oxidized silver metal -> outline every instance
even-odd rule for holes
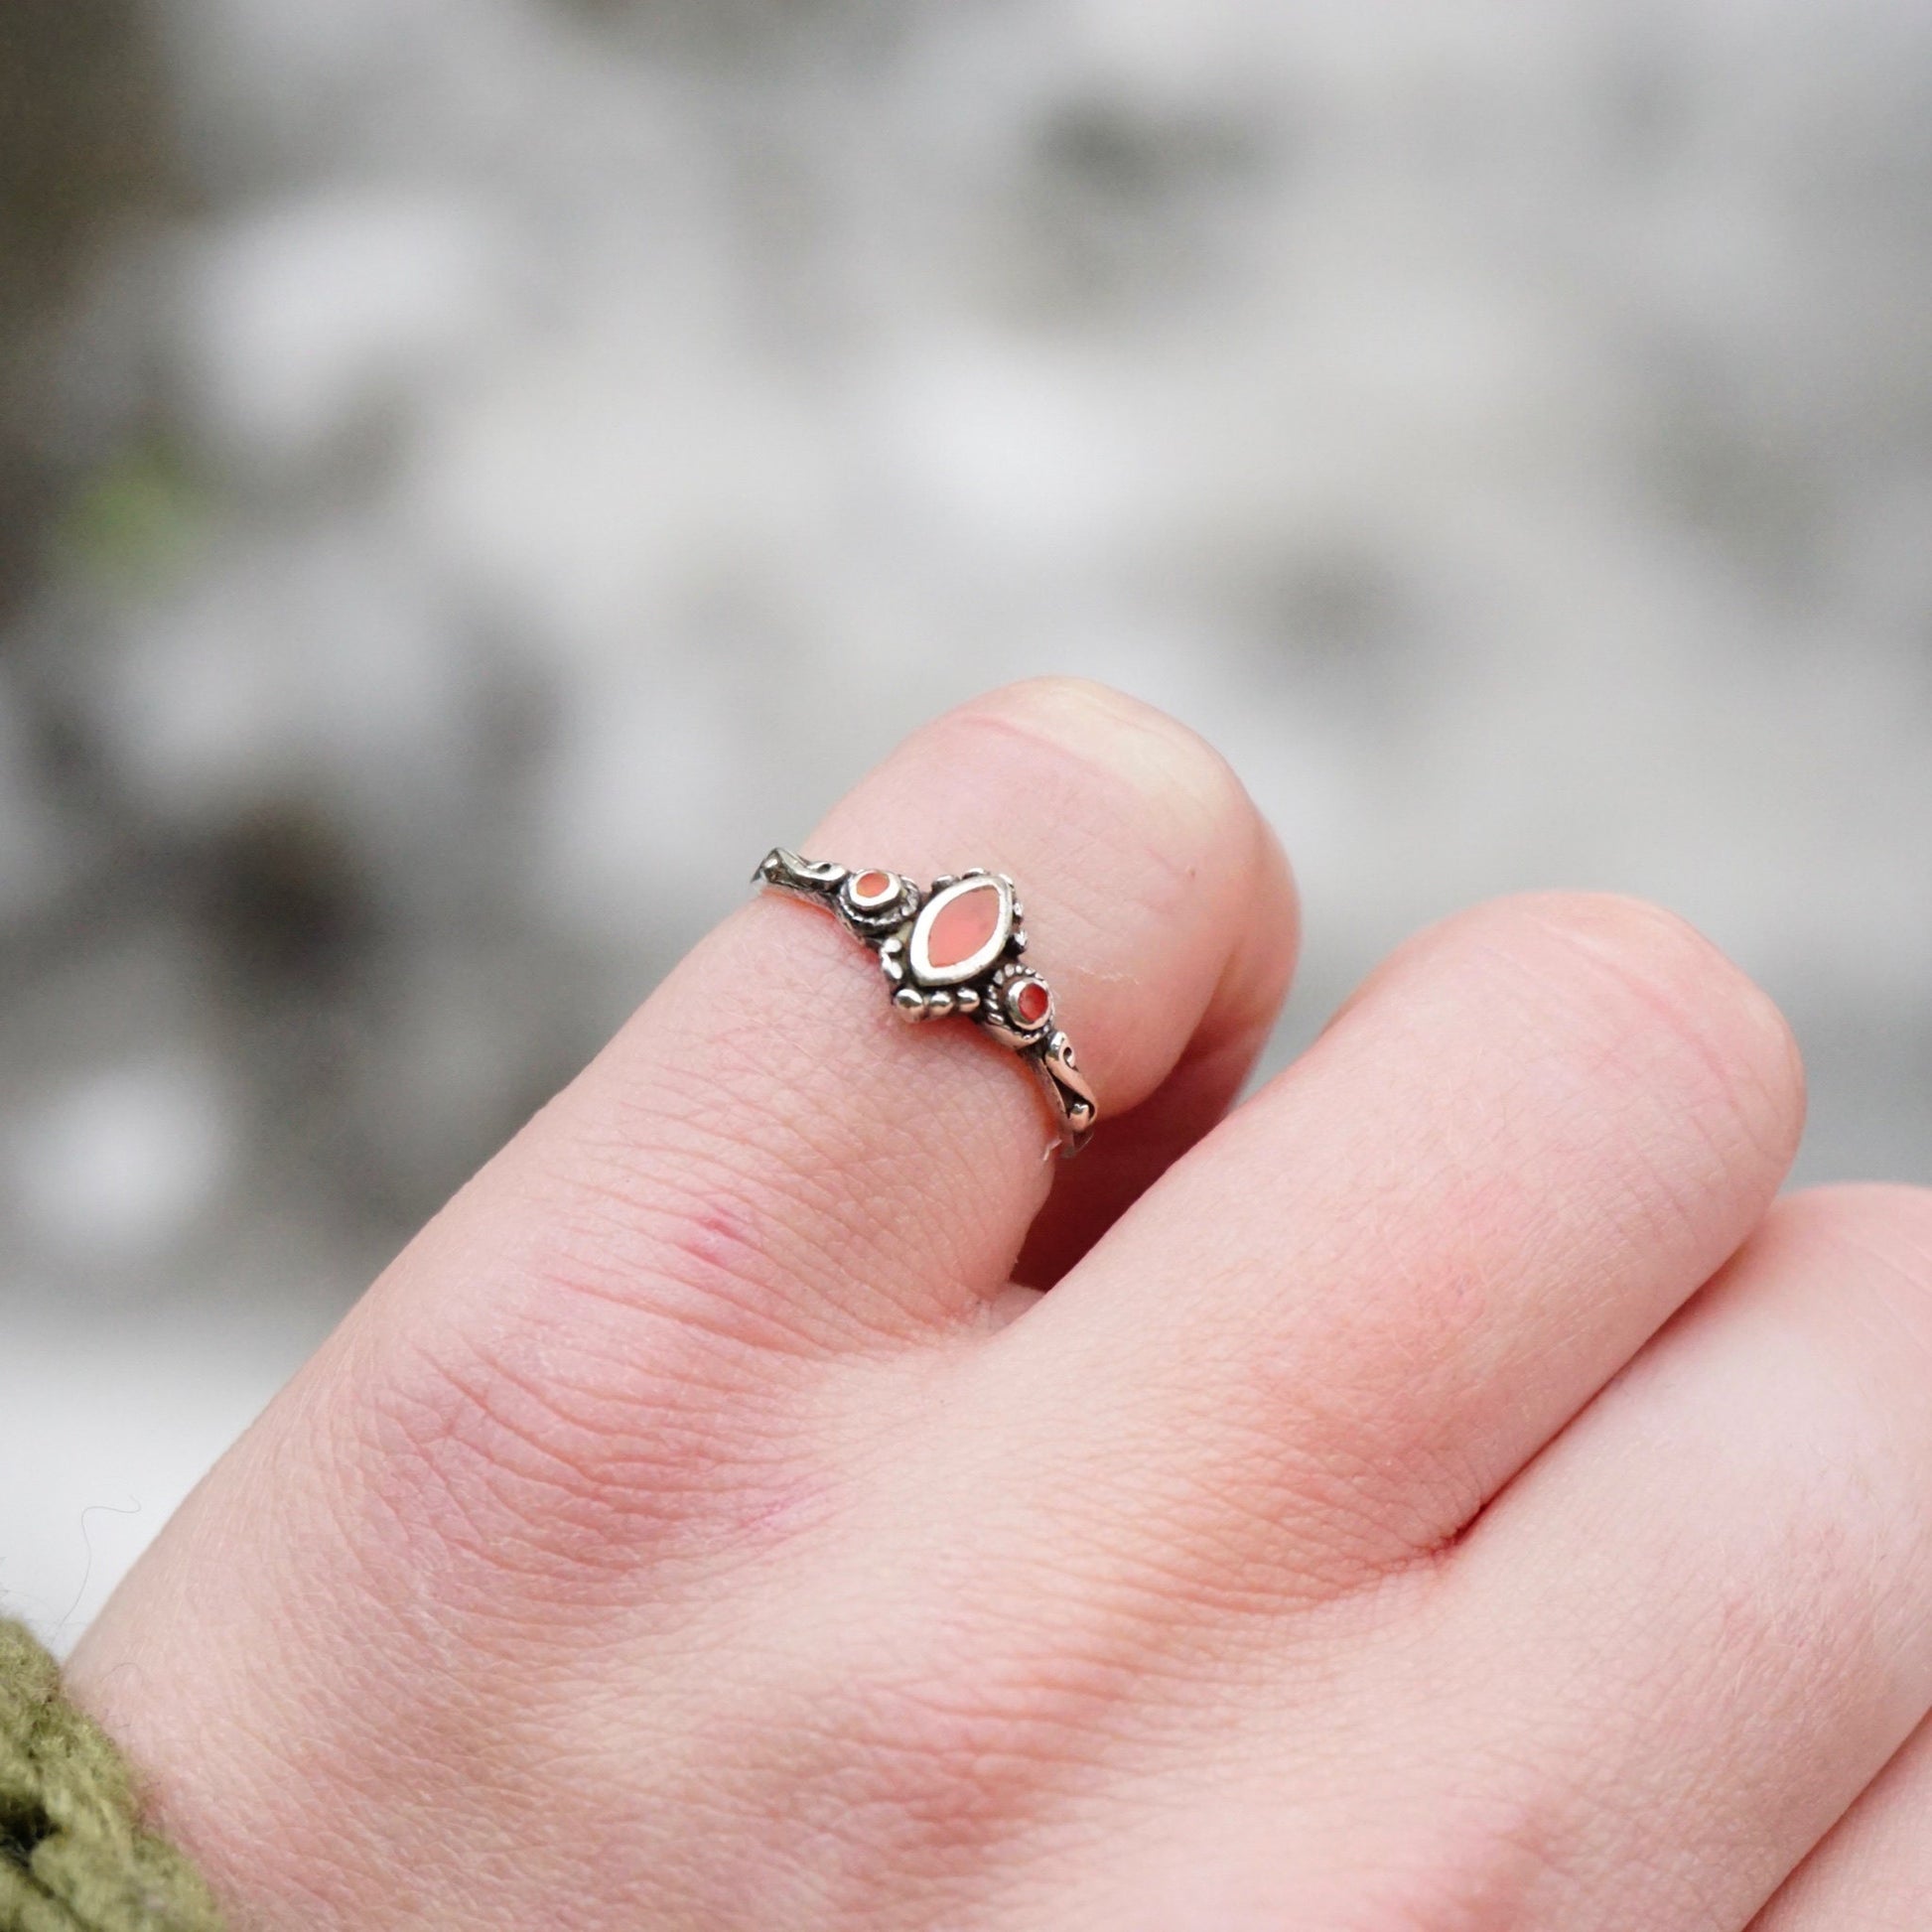
[[[1084,1145],[1097,1119],[1096,1097],[1077,1068],[1074,1049],[1066,1034],[1055,1025],[1052,995],[1043,978],[1023,960],[1027,939],[1013,879],[978,868],[936,879],[928,888],[882,868],[853,868],[805,859],[780,847],[763,858],[753,881],[833,910],[848,930],[874,949],[899,1015],[910,1022],[957,1015],[969,1018],[1016,1052],[1038,1078],[1058,1128],[1062,1156],[1070,1157]],[[968,896],[991,893],[999,901],[985,936],[961,957],[936,942],[947,906]]]

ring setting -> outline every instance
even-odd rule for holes
[[[832,909],[847,929],[875,950],[897,1012],[910,1022],[965,1016],[1015,1051],[1037,1077],[1054,1117],[1063,1155],[1070,1156],[1083,1146],[1098,1118],[1094,1094],[1079,1071],[1072,1042],[1055,1022],[1055,1000],[1044,978],[1023,958],[1027,942],[1021,901],[1011,877],[977,868],[939,878],[924,888],[905,876],[883,868],[846,868],[775,848],[759,863],[753,882]]]

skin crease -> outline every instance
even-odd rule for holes
[[[813,907],[762,897],[708,937],[590,1067],[428,1226],[177,1517],[84,1639],[70,1681],[144,1767],[159,1820],[205,1865],[241,1932],[500,1929],[897,1932],[1924,1932],[1932,1897],[1932,1196],[1894,1187],[1776,1196],[1801,1128],[1802,1084],[1788,1032],[1762,996],[1689,927],[1633,902],[1562,894],[1477,907],[1401,948],[1295,1065],[1222,1121],[1287,986],[1297,917],[1286,861],[1224,763],[1180,726],[1100,687],[1049,679],[990,694],[926,727],[859,785],[799,849],[929,878],[977,862],[1021,881],[1032,946],[1102,1104],[1092,1151],[1058,1166],[1036,1093],[1003,1050],[965,1025],[899,1026],[869,956]]]

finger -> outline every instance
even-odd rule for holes
[[[1818,1848],[1753,1923],[1753,1932],[1923,1932],[1932,1919],[1932,1725],[1927,1723]]]
[[[1239,1092],[1274,1025],[1294,963],[1296,895],[1288,861],[1274,832],[1263,823],[1252,891],[1260,917],[1249,942],[1232,949],[1206,1011],[1177,1062],[1149,1099],[1114,1121],[1108,1134],[1095,1136],[1078,1161],[1058,1167],[1047,1202],[1030,1229],[1014,1272],[1021,1282],[1042,1289],[1056,1282],[1156,1178],[1220,1121]]]
[[[1437,1633],[1414,1653],[1428,1656],[1433,1722],[1457,1739],[1461,1776],[1535,1829],[1539,1872],[1522,1903],[1522,1923],[1676,1932],[1743,1924],[1901,1745],[1932,1704],[1932,1195],[1870,1187],[1804,1194],[1778,1206],[1732,1267],[1497,1503],[1444,1570]]]
[[[1500,902],[1453,920],[1398,953],[1309,1053],[1164,1177],[1039,1308],[998,1340],[981,1377],[1005,1456],[1037,1474],[1038,1507],[1058,1510],[1051,1488],[1083,1495],[1101,1556],[1138,1513],[1188,1526],[1215,1552],[1237,1536],[1291,1595],[1342,1591],[1449,1540],[1726,1258],[1763,1213],[1789,1162],[1801,1118],[1800,1080],[1788,1033],[1766,999],[1679,920],[1624,900],[1553,897]]]
[[[594,1064],[476,1184],[416,1267],[446,1328],[513,1325],[518,1306],[577,1288],[759,1356],[890,1345],[985,1312],[1053,1181],[1052,1127],[1026,1066],[982,1030],[957,1019],[909,1028],[897,1016],[874,955],[823,909],[769,894],[755,897],[687,957]],[[812,856],[927,879],[974,864],[1013,875],[1024,895],[1031,948],[1100,1102],[1101,1138],[1125,1115],[1127,1149],[1165,1151],[1203,1124],[1198,1067],[1222,1089],[1271,1020],[1293,956],[1293,894],[1251,803],[1223,761],[1192,734],[1140,703],[1089,684],[1047,679],[981,697],[920,731],[837,806],[803,848]],[[469,1258],[483,1226],[497,1261],[480,1276]],[[461,1245],[462,1270],[438,1260]],[[1182,1068],[1173,1106],[1162,1089]]]
[[[596,1069],[543,1152],[547,1165],[573,1170],[585,1148],[616,1146],[647,1243],[667,1221],[675,1242],[720,1212],[733,1224],[737,1264],[758,1270],[773,1305],[817,1334],[899,1333],[976,1309],[1002,1283],[1057,1173],[1070,1179],[1069,1220],[1118,1199],[1118,1184],[1207,1126],[1271,1025],[1293,963],[1295,898],[1277,848],[1227,764],[1197,737],[1151,708],[1095,685],[1043,679],[979,698],[922,731],[836,807],[808,842],[811,853],[929,879],[972,863],[1013,875],[1025,895],[1031,947],[1111,1130],[1068,1168],[1042,1159],[1053,1137],[1034,1084],[1012,1054],[970,1024],[906,1027],[896,1017],[872,956],[819,910],[770,897],[748,906],[682,966]],[[703,1107],[651,1103],[699,1089]]]

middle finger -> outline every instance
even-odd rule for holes
[[[1244,1574],[1264,1599],[1335,1595],[1449,1540],[1729,1256],[1764,1213],[1790,1162],[1802,1118],[1801,1077],[1787,1028],[1765,997],[1686,925],[1649,907],[1588,896],[1500,901],[1453,920],[1398,953],[1306,1056],[1161,1181],[1043,1304],[998,1338],[981,1366],[1002,1460],[1057,1524],[1073,1494],[1097,1559],[1113,1568],[1140,1547],[1143,1523],[1161,1523],[1167,1567],[1176,1534],[1224,1560],[1230,1537],[1252,1543],[1260,1568]]]

